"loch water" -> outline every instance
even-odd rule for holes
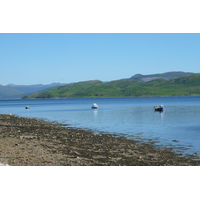
[[[0,100],[0,114],[12,114],[25,117],[35,117],[70,125],[70,126],[79,128],[90,129],[96,134],[101,133],[112,133],[132,139],[155,143],[156,145],[170,148],[178,153],[197,155],[197,158],[200,154],[200,96],[186,97],[133,97],[111,98],[81,98],[59,99],[36,99]],[[166,112],[154,112],[154,106],[163,104],[165,106]],[[92,103],[96,103],[100,106],[98,110],[91,109]],[[30,106],[30,109],[25,109],[26,106]]]

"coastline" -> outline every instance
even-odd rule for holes
[[[20,99],[24,99],[26,100],[31,99],[31,100],[38,99],[70,99],[77,98],[79,99],[84,98],[82,99],[87,98],[93,98],[95,99],[99,98],[97,99],[106,98],[133,98],[133,97],[137,98],[142,97],[200,97],[200,95],[160,95],[162,96],[158,95],[153,96],[155,95],[150,96],[152,95],[142,95],[140,96],[99,96],[101,97],[97,96],[87,96],[79,97],[75,96],[71,97],[58,97],[42,98],[27,98],[21,97],[23,98],[17,98]]]
[[[157,149],[151,144],[141,143],[122,137],[117,137],[113,134],[94,134],[90,131],[72,127],[57,123],[44,121],[39,119],[19,117],[12,115],[0,115],[0,162],[2,165],[17,166],[200,166],[200,161],[195,161],[188,157],[181,157],[180,155],[170,152],[166,149]]]

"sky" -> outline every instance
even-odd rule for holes
[[[180,71],[200,73],[200,34],[196,33],[106,33],[0,33],[0,66],[1,70],[0,77],[0,84],[5,85],[10,83],[27,85],[34,84],[49,84],[54,82],[67,83],[91,80],[111,81],[130,77],[136,74],[147,74],[162,73],[170,71]]]

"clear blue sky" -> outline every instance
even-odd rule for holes
[[[145,33],[141,34],[137,33],[98,33],[78,33],[74,34],[70,33],[40,34],[20,33],[9,33],[11,34],[0,33],[0,84],[5,85],[10,83],[17,84],[49,84],[53,82],[69,83],[74,82],[99,79],[97,80],[110,81],[124,78],[128,78],[137,73],[146,74],[161,73],[171,71],[200,72],[200,34],[196,33],[192,34],[174,33],[175,34],[165,33]]]

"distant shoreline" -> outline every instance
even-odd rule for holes
[[[84,98],[82,99],[87,98],[91,98],[95,99],[98,98],[96,99],[107,98],[131,98],[135,97],[133,98],[148,97],[200,97],[200,95],[177,95],[173,96],[119,96],[107,97],[109,96],[101,97],[71,97],[57,98],[59,97],[55,98],[0,98],[0,100],[30,100],[41,99],[39,100],[44,99],[75,99],[73,98],[77,99],[75,98],[79,99]]]
[[[0,162],[12,166],[200,166],[200,161],[196,161],[189,157],[182,157],[174,153],[168,151],[167,149],[161,150],[156,149],[153,145],[141,143],[111,134],[94,134],[90,131],[77,128],[73,128],[62,124],[52,123],[45,121],[32,118],[27,118],[10,115],[0,115]]]
[[[179,95],[175,96],[120,96],[106,97],[108,96],[102,97],[73,97],[57,98],[21,98],[26,100],[33,99],[71,99],[75,98],[79,99],[84,98],[92,98],[96,99],[95,98],[99,99],[104,98],[131,98],[135,97],[133,98],[148,97],[200,97],[200,95]]]

